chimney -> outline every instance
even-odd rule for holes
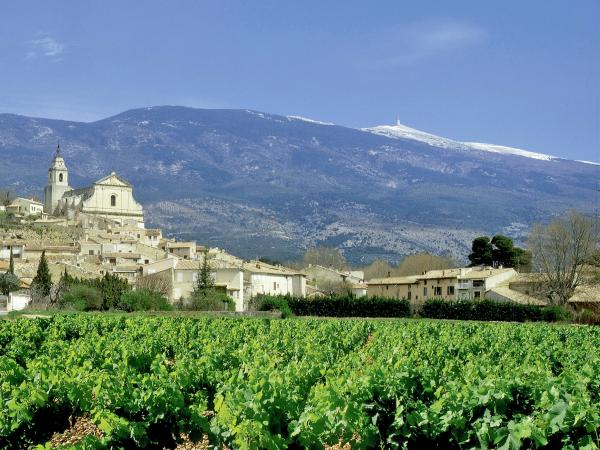
[[[466,269],[464,268],[460,268],[459,271],[460,276],[463,277],[466,275]]]

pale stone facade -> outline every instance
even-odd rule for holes
[[[65,216],[70,219],[76,220],[79,215],[85,215],[120,224],[133,223],[142,229],[144,225],[143,207],[133,198],[133,187],[114,172],[88,187],[74,190],[68,184],[68,170],[58,147],[49,171],[48,184],[45,189],[45,208],[46,212],[55,216]]]

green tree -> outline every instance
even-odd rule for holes
[[[214,288],[214,281],[212,277],[211,268],[208,262],[208,258],[205,252],[202,263],[198,271],[196,281],[194,285],[193,291],[194,295],[198,293],[201,293]]]
[[[11,292],[15,291],[19,289],[21,284],[19,278],[15,275],[11,273],[4,273],[0,275],[0,291],[2,294],[7,296]]]
[[[520,272],[532,272],[532,262],[533,260],[531,251],[522,249],[518,247],[514,247],[512,262],[511,266]]]
[[[10,275],[15,273],[14,266],[14,256],[12,248],[12,246],[11,246],[10,251],[9,270]]]
[[[508,237],[501,235],[497,235],[492,238],[491,243],[493,247],[492,253],[493,261],[496,266],[513,267],[513,260],[515,256],[515,249],[514,245],[513,240]]]
[[[472,253],[468,257],[471,263],[470,266],[475,266],[482,265],[491,266],[493,261],[493,247],[489,237],[485,236],[481,236],[474,239],[472,243]]]
[[[38,266],[36,275],[32,281],[32,285],[42,297],[46,297],[50,295],[51,290],[52,286],[52,282],[50,273],[44,249],[42,253]]]
[[[112,309],[117,308],[123,294],[132,288],[126,280],[121,278],[115,274],[106,273],[104,277],[100,279],[94,280],[95,287],[99,288],[102,294],[103,302],[103,309]]]

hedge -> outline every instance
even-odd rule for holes
[[[536,321],[540,321],[553,322],[564,319],[567,313],[564,309],[556,307],[542,307],[535,305],[524,305],[516,303],[506,302],[496,302],[488,300],[480,300],[476,301],[464,300],[451,301],[436,299],[430,299],[425,302],[422,307],[419,315],[426,318],[445,319],[492,321],[511,321],[515,322]]]
[[[292,313],[297,316],[357,317],[407,317],[411,315],[410,303],[406,300],[399,300],[379,297],[361,298],[349,295],[345,296],[319,297],[311,299],[287,296],[259,296],[257,309],[262,311],[281,310],[284,317]]]
[[[409,301],[378,297],[364,297],[344,296],[322,297],[312,299],[286,296],[261,296],[254,299],[256,309],[260,311],[281,311],[284,318],[291,315],[302,316],[347,317],[411,317],[411,306]],[[471,301],[462,300],[454,301],[435,299],[429,299],[422,306],[418,316],[425,318],[467,320],[493,321],[532,322],[536,321],[555,322],[561,320],[568,319],[569,314],[565,309],[557,307],[543,307],[535,305],[524,305],[506,302],[496,302],[487,300]]]

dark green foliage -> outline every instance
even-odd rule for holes
[[[193,292],[189,302],[181,307],[183,308],[181,309],[203,311],[235,311],[235,303],[226,293],[214,288],[205,289]]]
[[[491,267],[493,259],[492,254],[493,248],[491,243],[489,237],[485,236],[481,236],[474,239],[472,245],[472,253],[468,257],[471,262],[471,266],[486,265]]]
[[[11,246],[10,251],[9,270],[7,271],[11,274],[13,274],[15,273],[14,266],[14,256],[13,251]]]
[[[281,308],[285,308],[286,303],[293,314],[299,316],[353,317],[408,317],[411,313],[410,303],[406,300],[401,300],[377,297],[364,297],[358,298],[351,295],[342,295],[340,296],[322,297],[311,299],[287,296],[261,296],[258,300],[258,310],[272,310],[277,309],[284,313]]]
[[[18,277],[12,273],[8,272],[9,273],[4,273],[0,274],[0,291],[3,295],[7,295],[12,292],[19,290],[21,284]]]
[[[60,306],[64,308],[71,308],[80,311],[94,311],[101,310],[103,306],[103,300],[101,291],[99,289],[89,286],[79,284],[75,284],[70,287],[64,295]]]
[[[518,247],[514,247],[513,255],[512,260],[512,267],[519,271],[524,272],[532,272],[532,254],[529,250],[525,250]]]
[[[121,278],[116,275],[107,273],[104,277],[93,279],[74,278],[65,271],[61,278],[61,282],[69,289],[77,285],[87,286],[98,290],[101,294],[102,300],[101,310],[106,310],[117,309],[120,303],[123,294],[130,291],[131,287],[127,281]]]
[[[258,301],[258,309],[261,311],[281,311],[281,318],[287,318],[293,315],[293,313],[288,303],[289,297],[277,296],[267,296],[261,297]]]
[[[502,266],[506,268],[515,268],[521,271],[531,271],[532,257],[531,252],[515,246],[511,238],[501,235],[496,235],[491,239],[486,236],[478,237],[473,240],[472,247],[472,252],[468,257],[471,263],[470,266],[476,266],[480,265],[491,266]]]
[[[205,252],[202,264],[199,270],[197,275],[197,279],[193,289],[194,295],[202,292],[206,290],[211,290],[214,286],[214,281],[212,277],[211,268],[208,262],[207,254]]]
[[[505,267],[513,267],[513,259],[515,255],[514,245],[512,240],[508,237],[501,235],[497,235],[492,238],[491,242],[493,247],[492,254],[494,263],[497,265],[501,265]]]
[[[44,250],[42,253],[38,266],[36,275],[32,281],[32,285],[38,292],[42,297],[46,297],[50,294],[52,286],[52,282],[47,261]]]
[[[135,291],[128,291],[123,293],[118,305],[118,309],[129,312],[138,311],[169,311],[174,309],[165,297],[155,292],[143,290],[137,290]]]
[[[566,319],[568,314],[563,308],[557,308],[543,307],[535,305],[524,305],[508,302],[496,302],[487,300],[475,301],[464,300],[452,301],[433,299],[425,302],[420,312],[421,317],[428,318],[443,319],[466,320],[495,321],[511,321],[515,322],[538,321],[554,322],[560,320]]]

